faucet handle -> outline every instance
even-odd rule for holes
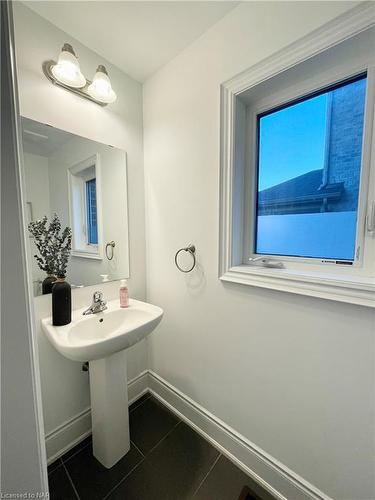
[[[93,298],[93,302],[95,303],[102,302],[103,297],[103,293],[100,291],[96,291],[95,293],[94,291]]]

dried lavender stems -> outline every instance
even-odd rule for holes
[[[34,239],[39,255],[34,255],[40,268],[48,274],[53,275],[59,278],[65,278],[69,259],[71,251],[72,232],[70,227],[66,227],[61,233],[61,222],[56,213],[48,226],[48,220],[46,215],[41,220],[34,221],[29,223],[28,228]]]

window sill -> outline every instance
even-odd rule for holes
[[[324,274],[308,274],[298,271],[282,269],[272,269],[242,265],[230,268],[220,276],[220,280],[224,281],[237,283],[310,296],[369,307],[375,307],[375,281],[373,278],[355,277],[346,278]]]
[[[74,249],[71,253],[72,256],[75,257],[85,258],[90,259],[103,260],[102,255],[99,254],[101,253],[93,253],[85,251],[75,250]]]

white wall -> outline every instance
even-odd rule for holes
[[[46,157],[28,153],[24,153],[24,163],[26,187],[25,197],[27,202],[32,201],[33,217],[36,218],[40,218],[49,213],[50,209],[49,185],[48,161]]]
[[[46,215],[50,214],[49,166],[47,158],[37,155],[28,153],[24,153],[25,191],[25,201],[32,204],[32,213],[34,220],[39,219]],[[32,269],[32,273],[33,289],[35,294],[39,293],[40,283],[45,278],[45,274],[38,266],[34,257],[36,250],[33,238],[28,238],[30,261]]]
[[[141,300],[145,298],[145,258],[144,203],[142,98],[142,86],[84,46],[34,13],[22,4],[15,2],[14,7],[16,45],[18,69],[20,109],[22,116],[39,121],[90,139],[117,147],[127,152],[129,228],[130,240],[130,276],[129,285],[132,296]],[[43,336],[37,323],[41,354],[40,365],[44,413],[47,432],[74,416],[73,412],[83,411],[87,406],[89,397],[87,375],[81,372],[79,363],[74,364],[64,359],[54,350],[45,348]],[[99,63],[105,64],[110,75],[113,86],[119,98],[115,103],[107,107],[101,107],[50,84],[43,74],[41,67],[43,61],[57,57],[64,42],[71,43],[79,55],[82,71],[89,77],[94,74],[96,67]],[[131,379],[146,368],[146,354],[145,343],[139,343],[128,354],[128,378]],[[36,317],[40,318],[41,313],[46,311],[45,298],[38,296],[35,300]],[[58,405],[58,397],[65,399],[65,409]],[[90,299],[88,291],[85,299],[89,305]],[[74,297],[78,291],[73,291]],[[57,396],[52,398],[51,393]]]
[[[219,84],[352,7],[354,3],[330,2],[248,2],[238,6],[146,83],[144,89],[147,273],[147,299],[165,309],[163,321],[149,339],[149,364],[154,371],[257,445],[333,498],[358,500],[374,498],[373,440],[374,430],[374,315],[369,309],[280,292],[219,282],[218,277],[219,151]],[[203,274],[184,275],[176,270],[173,260],[175,250],[191,242],[196,245],[198,258]]]

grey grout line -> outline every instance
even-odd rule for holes
[[[118,482],[103,498],[102,500],[106,500],[125,480],[144,462],[144,458],[143,458]]]
[[[90,442],[85,445],[84,445],[80,448],[74,453],[72,455],[65,459],[63,459],[64,455],[61,457],[60,458],[62,462],[62,464],[64,464],[68,462],[79,453],[88,447],[91,443]]]
[[[146,456],[148,456],[164,441],[176,428],[182,421],[180,419],[173,427],[170,431],[168,431],[166,435],[155,445],[148,451]]]
[[[48,466],[47,467],[47,471],[48,475],[50,475],[54,473],[55,471],[61,467],[63,463],[61,457],[58,458]],[[59,462],[52,470],[48,471],[48,468],[52,466],[51,465],[55,463],[55,462]]]
[[[64,463],[62,465],[71,484],[76,496],[78,500],[80,500],[80,498],[73,481]]]
[[[216,458],[206,474],[196,489],[192,496],[193,497],[195,497],[199,490],[202,486],[214,468],[218,461],[222,455],[220,452]]]
[[[138,450],[139,450],[143,457],[114,487],[103,497],[103,500],[106,500],[135,470],[145,461],[146,457],[162,443],[176,428],[181,422],[181,420],[179,420],[167,434],[152,448],[151,448],[147,454],[148,455],[144,455],[138,448],[133,441],[131,441]]]
[[[150,392],[146,393],[149,396],[146,398],[141,402],[130,410],[129,409],[129,414],[133,412],[140,407],[151,397],[151,393]],[[136,404],[138,400],[133,403],[134,404]],[[138,399],[140,399],[144,396],[140,396],[142,397]]]
[[[90,446],[91,442],[89,442],[78,449],[77,450],[77,451],[67,458],[63,458],[65,454],[55,460],[60,460],[61,463],[56,468],[61,466],[62,464],[67,463],[70,459],[74,457],[83,450],[89,446]],[[151,397],[151,393],[147,392],[148,397],[144,399],[144,400],[131,410],[128,412],[131,413],[135,410],[141,406]],[[141,451],[135,444],[133,441],[131,441],[133,444],[142,455],[143,456],[145,456]],[[51,473],[55,470],[57,469],[54,469]],[[69,453],[69,450],[68,452],[65,453]]]
[[[78,449],[77,450],[77,451],[67,458],[65,460],[63,455],[56,460],[61,460],[61,464],[57,467],[60,467],[63,463],[67,462],[72,458],[74,457],[84,449],[92,443],[89,442]],[[131,410],[130,409],[129,414],[141,406],[151,397],[151,393],[149,392],[147,393],[148,397],[144,399],[144,400]],[[133,441],[132,442],[137,449],[142,455],[142,456],[146,456],[139,449],[135,444]]]
[[[141,451],[135,443],[134,441],[130,440],[130,442],[142,456],[143,457],[145,457],[144,453]]]
[[[152,453],[178,426],[182,421],[179,419],[177,423],[148,451],[146,455],[138,448],[134,441],[130,440],[130,441],[141,455],[142,457],[140,461],[108,492],[102,499],[105,500],[132,474],[144,461],[146,457]],[[61,464],[57,467],[63,466],[65,471],[72,486],[76,496],[80,500],[79,496],[72,479],[65,464],[69,462],[69,460],[88,447],[91,443],[87,443],[87,444],[83,446],[72,455],[64,461],[62,457],[60,457]],[[151,393],[148,393],[148,397],[132,410],[130,413],[134,411],[138,408],[142,406],[152,395]],[[216,463],[220,456],[220,453],[219,455],[199,486],[198,490]]]

